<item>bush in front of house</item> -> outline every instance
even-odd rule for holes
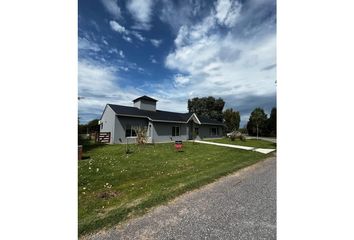
[[[134,129],[136,133],[137,137],[137,143],[140,145],[146,144],[147,142],[147,137],[148,139],[147,133],[147,129],[146,127],[138,126],[139,127],[135,127]]]
[[[242,133],[239,138],[240,138],[241,141],[245,142],[246,140],[246,138]]]
[[[244,135],[240,132],[239,131],[236,131],[232,132],[229,136],[231,141],[235,141],[236,139],[240,139],[242,141],[246,141],[246,139]]]

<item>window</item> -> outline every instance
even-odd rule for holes
[[[101,131],[103,128],[103,122],[100,126]]]
[[[218,128],[211,128],[210,131],[210,136],[218,136]]]
[[[180,136],[180,128],[177,126],[173,126],[172,129],[172,136]]]
[[[132,129],[131,125],[127,125],[126,128],[126,132],[125,137],[131,137],[136,136],[136,133],[134,129]]]

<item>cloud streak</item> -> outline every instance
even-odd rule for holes
[[[114,19],[118,19],[121,18],[121,10],[119,6],[118,5],[118,1],[116,0],[101,0],[102,3],[105,9]]]
[[[150,22],[152,14],[153,1],[151,0],[132,0],[128,1],[126,6],[128,10],[134,19],[135,19],[136,23],[133,27],[134,29],[145,30],[149,30],[151,27]]]

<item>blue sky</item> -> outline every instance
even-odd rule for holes
[[[268,114],[276,102],[276,0],[218,0],[212,1],[190,0],[171,1],[165,0],[132,0],[128,1],[114,0],[79,0],[78,29],[78,96],[83,97],[79,102],[79,112],[80,122],[84,123],[95,118],[99,118],[106,104],[108,103],[132,106],[132,100],[138,96],[145,95],[158,99],[157,108],[161,110],[187,112],[187,99],[195,97],[213,96],[223,98],[226,104],[224,109],[231,107],[241,112],[241,127],[246,124],[251,111],[257,107],[262,107]]]

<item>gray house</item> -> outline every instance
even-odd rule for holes
[[[152,143],[165,142],[179,140],[185,141],[193,138],[193,132],[201,138],[206,138],[221,137],[223,134],[224,123],[213,120],[198,117],[195,113],[181,113],[156,110],[156,104],[157,100],[147,96],[143,96],[133,100],[134,106],[132,107],[111,104],[107,104],[103,112],[99,122],[100,126],[100,132],[110,132],[110,143],[113,144],[126,143],[127,138],[133,138],[136,134],[133,128],[140,126],[147,127],[148,142]]]

